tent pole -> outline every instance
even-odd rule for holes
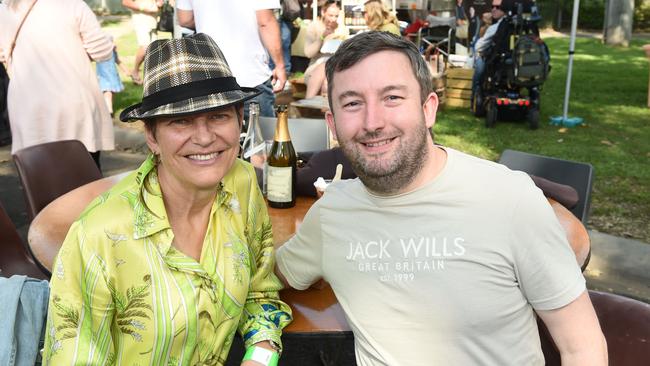
[[[570,92],[572,75],[573,61],[575,49],[575,42],[579,8],[580,0],[574,0],[571,28],[570,38],[569,53],[569,58],[568,63],[566,84],[564,101],[563,110],[563,121],[567,120],[568,109]]]

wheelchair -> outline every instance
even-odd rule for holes
[[[540,91],[550,71],[550,55],[546,45],[539,36],[537,24],[541,18],[537,15],[536,6],[531,2],[517,2],[511,3],[493,39],[490,47],[484,55],[485,69],[472,94],[471,107],[474,115],[480,117],[485,116],[485,125],[489,128],[494,127],[498,119],[516,120],[527,119],[529,128],[533,130],[539,128],[540,98]]]

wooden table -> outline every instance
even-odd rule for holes
[[[310,289],[303,291],[288,289],[281,291],[281,299],[292,307],[294,320],[288,327],[284,329],[284,333],[341,332],[351,332],[343,312],[330,286],[326,285],[322,290]],[[311,197],[298,197],[295,207],[287,209],[280,209],[268,208],[269,214],[272,221],[275,247],[279,247],[293,235],[302,222],[304,216],[316,199]]]
[[[280,297],[293,309],[293,322],[283,330],[282,342],[284,351],[280,360],[280,366],[289,365],[305,366],[316,365],[342,365],[351,366],[355,365],[354,340],[352,333],[341,308],[329,285],[322,289],[310,289],[302,291],[287,289],[280,291]],[[292,236],[300,225],[306,213],[314,202],[316,198],[306,197],[298,197],[296,205],[292,208],[286,209],[268,209],[273,228],[274,239],[276,248],[280,247],[284,242]],[[239,366],[244,353],[244,346],[240,337],[235,337],[225,366]]]
[[[323,118],[325,113],[325,112],[329,110],[329,104],[327,98],[320,95],[314,96],[315,97],[301,99],[290,103],[290,105],[296,109],[300,115],[300,117],[313,118]]]

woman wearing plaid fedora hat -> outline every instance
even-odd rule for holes
[[[144,92],[142,102],[125,109],[120,116],[123,121],[144,120],[147,143],[152,153],[140,168],[94,201],[73,225],[54,263],[44,358],[48,364],[115,364],[126,361],[130,364],[222,365],[225,361],[236,331],[241,333],[248,351],[243,363],[273,365],[279,357],[281,331],[291,320],[291,310],[279,298],[280,283],[274,274],[273,243],[270,220],[251,165],[237,159],[243,102],[257,95],[257,90],[239,87],[217,45],[206,35],[198,34],[181,39],[153,41],[146,51],[144,69]]]

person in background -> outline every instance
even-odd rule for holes
[[[456,0],[455,12],[456,32],[456,37],[460,39],[468,39],[468,25],[469,27],[468,21],[463,5],[463,0]]]
[[[474,46],[476,42],[480,36],[481,20],[479,16],[474,7],[475,6],[470,6],[468,10],[469,19],[468,34],[468,38],[470,50],[473,52]]]
[[[359,179],[334,181],[309,210],[295,235],[277,250],[277,273],[293,288],[303,290],[322,278],[329,283],[354,333],[357,365],[545,365],[535,316],[545,323],[560,353],[563,365],[607,365],[606,343],[585,286],[585,281],[564,231],[547,201],[527,174],[435,144],[430,130],[435,124],[438,103],[428,66],[413,43],[386,32],[365,32],[348,39],[326,63],[330,109],[326,114],[327,122]]]
[[[312,10],[311,5],[312,7],[312,1],[310,0],[299,0],[300,8],[300,18],[304,19],[312,20],[313,13]]]
[[[413,41],[413,39],[417,34],[421,28],[426,28],[430,25],[429,24],[426,20],[420,17],[418,13],[415,16],[415,20],[408,25],[405,30],[404,33],[405,38],[411,41]]]
[[[275,116],[275,94],[283,90],[287,79],[279,25],[273,11],[280,8],[279,0],[235,1],[214,1],[176,0],[178,21],[180,25],[208,35],[217,43],[224,54],[239,85],[245,87],[256,88],[262,92],[255,100],[260,103],[260,116]],[[274,64],[274,70],[269,68],[269,54]],[[248,116],[246,104],[245,119]]]
[[[111,57],[113,45],[108,35],[102,31],[95,15],[83,0],[38,0],[27,16],[15,44],[8,70],[11,77],[8,92],[8,110],[13,140],[12,153],[30,146],[55,141],[73,139],[80,140],[91,154],[99,167],[100,151],[114,149],[113,123],[99,88],[91,61],[104,61]],[[11,43],[18,28],[33,0],[5,0],[0,6],[0,56],[3,62],[11,47]]]
[[[291,71],[291,46],[298,32],[293,22],[301,16],[301,7],[298,0],[280,0],[281,6],[281,10],[278,19],[280,29],[283,53],[283,57],[285,64],[285,71],[288,77]],[[270,68],[272,69],[275,67],[271,59]]]
[[[370,30],[383,31],[395,34],[396,35],[401,35],[397,19],[384,5],[381,0],[369,0],[364,3],[364,17],[366,24]]]
[[[213,40],[203,33],[179,39],[158,40],[151,43],[145,55],[143,102],[127,107],[119,117],[124,122],[144,120],[146,143],[152,152],[139,168],[92,202],[72,225],[53,265],[44,355],[45,365],[85,364],[196,365],[221,365],[225,363],[235,332],[239,331],[248,350],[241,365],[262,365],[259,355],[277,362],[281,345],[281,331],[291,320],[291,310],[279,298],[278,292],[282,286],[273,273],[273,238],[269,216],[251,165],[238,159],[243,102],[260,93],[254,89],[241,87],[234,81],[226,60]]]
[[[144,55],[147,47],[156,37],[157,20],[156,17],[163,2],[162,0],[122,0],[122,5],[132,12],[131,18],[133,27],[136,34],[136,40],[138,47],[136,51],[135,59],[133,67],[129,75],[135,85],[142,85],[142,79],[140,75],[140,70],[144,59]]]
[[[492,0],[491,17],[491,23],[485,30],[484,34],[476,41],[474,53],[474,73],[472,77],[472,104],[477,94],[480,92],[482,78],[485,72],[486,62],[486,53],[491,48],[493,39],[504,17],[505,13],[501,6],[503,1],[504,0]]]
[[[105,101],[111,117],[113,117],[113,93],[121,92],[124,88],[118,70],[118,66],[124,72],[129,73],[121,62],[118,55],[116,46],[114,45],[111,58],[105,61],[100,61],[96,63],[96,72],[100,89],[103,94]]]
[[[482,14],[481,19],[481,23],[482,23],[480,27],[478,37],[479,35],[479,39],[484,36],[488,28],[492,25],[493,21],[493,20],[491,12],[486,12]]]
[[[304,51],[306,57],[310,58],[310,63],[304,74],[304,81],[306,85],[306,98],[310,98],[321,94],[325,94],[327,89],[325,75],[325,61],[332,55],[329,53],[321,53],[322,46],[328,41],[332,40],[345,38],[347,34],[343,27],[339,27],[338,20],[340,9],[335,1],[326,1],[320,8],[320,15],[318,19],[311,22],[308,27],[305,40]]]

